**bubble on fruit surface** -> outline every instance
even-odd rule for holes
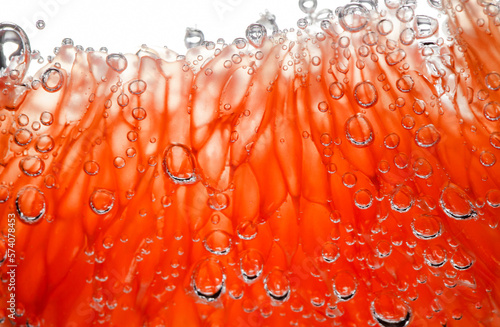
[[[485,83],[488,88],[488,89],[496,91],[496,90],[500,89],[500,74],[496,72],[490,72],[492,73],[488,73],[485,78]]]
[[[232,243],[230,235],[226,232],[221,230],[214,230],[209,232],[205,238],[203,242],[205,249],[211,253],[217,255],[225,255],[229,253],[231,249],[231,245]]]
[[[404,185],[402,185],[396,189],[390,199],[391,207],[394,210],[398,212],[406,212],[410,210],[414,202],[412,189]]]
[[[128,62],[126,58],[123,54],[119,53],[115,53],[113,54],[109,54],[106,58],[106,62],[109,67],[115,71],[119,73],[123,72],[127,67],[128,66]]]
[[[225,293],[226,274],[219,261],[213,258],[209,258],[200,261],[193,270],[191,277],[191,286],[197,297],[203,301],[208,303],[216,301]]]
[[[45,28],[46,25],[44,20],[38,20],[37,19],[36,24],[37,29],[41,30]]]
[[[351,272],[347,271],[340,271],[334,276],[333,281],[333,290],[335,294],[339,301],[347,301],[353,298],[357,291],[358,283],[356,278]]]
[[[339,13],[339,20],[342,27],[346,30],[352,32],[356,32],[360,31],[366,27],[369,21],[369,13],[367,9],[363,6],[358,4],[348,4],[341,9]]]
[[[500,190],[492,189],[493,190],[489,190],[486,195],[486,201],[490,207],[491,206],[492,208],[496,208],[500,207]]]
[[[186,146],[179,144],[169,145],[165,151],[163,158],[163,167],[166,174],[171,178],[174,183],[179,184],[192,184],[196,182],[197,178],[195,166],[195,160],[193,155],[190,150]]]
[[[340,251],[339,247],[334,243],[332,242],[327,242],[323,244],[321,254],[324,261],[328,263],[332,263],[336,261],[340,256]]]
[[[377,24],[377,30],[380,35],[385,36],[390,34],[393,30],[393,24],[391,20],[387,19],[381,19]]]
[[[403,75],[401,78],[396,81],[396,86],[400,92],[407,93],[409,92],[413,89],[414,83],[414,82],[411,76],[409,75]]]
[[[376,322],[383,327],[403,327],[409,325],[411,318],[411,312],[410,308],[406,303],[391,292],[386,291],[377,295],[371,304],[371,313]]]
[[[188,27],[185,34],[184,41],[186,48],[189,49],[199,46],[204,42],[204,35],[202,31],[198,29]]]
[[[32,141],[33,137],[33,135],[31,131],[25,128],[19,128],[14,134],[14,140],[19,146],[23,146],[27,145]]]
[[[264,288],[268,296],[273,300],[279,303],[285,302],[289,299],[291,291],[290,286],[290,282],[286,275],[282,270],[275,268],[265,277],[264,282]]]
[[[41,153],[46,153],[51,151],[54,147],[55,146],[55,142],[52,136],[48,135],[49,134],[46,134],[39,136],[35,144],[35,150]]]
[[[451,184],[442,190],[440,198],[440,205],[444,212],[450,217],[459,220],[469,219],[475,217],[477,214],[473,206],[472,202],[470,198],[464,191],[454,184]]]
[[[247,27],[246,32],[246,36],[251,45],[257,48],[261,47],[264,41],[267,36],[267,32],[265,27],[263,25],[259,24],[252,24]]]
[[[335,81],[337,82],[334,82],[330,85],[329,90],[330,95],[332,98],[337,100],[343,97],[344,93],[344,88],[342,83]]]
[[[423,253],[424,261],[425,263],[431,267],[437,268],[441,267],[446,263],[447,259],[447,253],[445,249],[439,245],[431,245],[426,249],[424,251],[424,255]]]
[[[482,165],[486,167],[490,167],[494,165],[496,162],[496,158],[494,154],[488,151],[482,151],[480,154],[479,159]]]
[[[252,221],[250,220],[245,220],[247,221],[242,221],[237,227],[237,234],[240,239],[245,240],[250,240],[254,239],[257,235],[258,231],[258,225]]]
[[[41,79],[42,87],[48,92],[56,92],[62,88],[64,81],[64,76],[62,72],[57,68],[53,67],[48,69],[42,74]]]
[[[418,129],[415,135],[415,140],[417,144],[418,145],[425,148],[427,147],[431,147],[435,145],[439,142],[441,137],[439,131],[435,128],[433,124],[429,124]]]
[[[0,204],[3,203],[5,203],[10,197],[10,193],[9,188],[5,185],[0,185]]]
[[[416,237],[420,239],[427,240],[433,239],[441,235],[442,231],[442,227],[439,221],[436,216],[430,215],[422,214],[413,218],[411,225],[412,232]]]
[[[394,133],[389,133],[384,139],[384,143],[385,147],[389,149],[393,149],[397,148],[400,142],[400,138],[398,134]]]
[[[401,49],[398,49],[394,51],[387,54],[385,58],[386,61],[389,66],[393,66],[403,61],[406,57],[406,53],[405,51]]]
[[[435,34],[437,31],[439,25],[437,20],[431,17],[424,15],[417,15],[415,18],[414,22],[414,26],[416,33],[416,38],[418,39],[427,38]]]
[[[128,87],[130,93],[136,95],[140,95],[146,91],[147,87],[147,83],[144,81],[140,79],[136,79],[136,80],[131,81]]]
[[[44,161],[37,156],[30,156],[23,158],[19,163],[19,167],[22,172],[26,175],[31,177],[35,177],[41,175],[44,170],[45,166],[45,165]]]
[[[373,197],[370,191],[366,189],[359,189],[354,195],[354,202],[356,206],[360,209],[367,209],[372,205],[373,201]]]
[[[99,171],[100,167],[98,163],[98,162],[92,160],[90,161],[85,162],[83,168],[86,173],[91,176],[92,176],[96,175]]]
[[[374,134],[372,126],[369,120],[362,114],[356,114],[347,120],[345,126],[345,130],[346,136],[350,143],[358,147],[363,147],[367,146],[373,142],[374,138]]]
[[[356,85],[354,91],[354,96],[356,100],[359,105],[366,108],[372,106],[376,103],[378,99],[378,95],[377,91],[375,87],[372,83],[368,81],[364,81]]]
[[[414,17],[414,11],[412,7],[410,6],[402,6],[397,9],[396,14],[397,19],[403,23],[407,23],[411,21]]]
[[[258,250],[254,249],[249,249],[243,253],[240,259],[240,269],[243,279],[247,283],[252,283],[260,277],[263,271],[264,265],[264,260],[262,254]]]
[[[16,210],[21,220],[26,223],[31,224],[35,223],[41,219],[45,215],[46,209],[46,200],[45,195],[36,187],[32,186],[28,186],[21,189],[17,194],[15,205],[16,205]]]
[[[107,213],[112,209],[114,205],[115,199],[114,193],[108,190],[104,189],[98,189],[93,192],[90,197],[89,202],[91,208],[95,213],[99,215],[103,215]]]
[[[450,262],[453,267],[457,270],[466,270],[470,268],[471,268],[474,263],[474,261],[473,257],[462,249],[460,248],[459,247],[451,257]]]
[[[386,240],[382,240],[378,242],[375,251],[376,249],[377,256],[380,258],[384,258],[389,256],[392,252],[392,246],[390,242]]]
[[[219,211],[223,210],[227,208],[229,204],[229,197],[227,194],[223,193],[218,193],[210,197],[207,201],[208,206],[212,209],[218,211]]]
[[[496,121],[500,119],[500,103],[496,102],[497,101],[493,101],[486,104],[483,109],[484,116],[489,120],[492,121]]]
[[[16,79],[22,81],[28,69],[30,63],[31,49],[29,40],[24,30],[17,25],[10,23],[0,23],[0,75],[9,74],[12,72],[16,72]]]

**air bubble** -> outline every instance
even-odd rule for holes
[[[334,82],[330,85],[329,89],[329,93],[332,98],[337,100],[343,97],[344,93],[344,87],[342,83],[338,82]]]
[[[494,102],[490,102],[484,106],[483,112],[485,117],[489,120],[492,121],[496,121],[500,119],[500,103],[493,101]]]
[[[426,38],[431,36],[436,33],[437,30],[439,25],[437,20],[431,17],[422,15],[417,15],[415,18],[415,24],[416,38],[419,39]]]
[[[42,87],[48,92],[56,92],[62,88],[64,81],[64,76],[62,72],[58,69],[53,67],[46,70],[41,77],[41,79]]]
[[[146,91],[147,87],[147,85],[145,81],[139,79],[131,81],[128,87],[129,91],[131,94],[140,95]]]
[[[456,269],[459,270],[466,270],[473,266],[474,261],[472,257],[461,249],[457,249],[455,253],[453,255],[450,260],[451,265]]]
[[[388,241],[384,240],[377,242],[376,250],[377,256],[380,258],[384,258],[389,256],[392,252],[392,245]]]
[[[340,12],[339,19],[342,26],[345,30],[352,32],[356,32],[360,31],[366,27],[369,21],[369,14],[367,10],[364,6],[356,4],[349,4],[345,6]]]
[[[395,133],[390,133],[392,134],[388,134],[384,139],[384,144],[386,148],[390,149],[394,149],[398,147],[400,142],[400,137]]]
[[[91,208],[96,214],[101,215],[108,213],[113,208],[115,199],[114,193],[110,191],[103,189],[98,189],[93,192],[90,197],[89,202]]]
[[[258,228],[257,224],[249,220],[240,223],[237,228],[237,234],[240,239],[247,240],[251,240],[255,238],[257,236]]]
[[[33,186],[28,186],[21,189],[18,193],[16,199],[16,209],[20,219],[24,222],[30,224],[36,223],[38,221],[44,216],[46,209],[46,200],[44,194],[37,188]]]
[[[347,139],[355,146],[359,147],[363,147],[367,146],[372,143],[374,139],[374,135],[372,126],[368,119],[362,114],[357,114],[347,120],[345,127]]]
[[[406,303],[397,297],[393,294],[389,292],[383,292],[375,298],[375,299],[371,304],[371,312],[373,317],[377,322],[380,325],[384,327],[402,327],[406,326],[410,323],[411,317],[411,313],[410,309]]]
[[[9,199],[10,195],[9,189],[8,187],[4,185],[0,185],[0,204],[3,203],[4,203]]]
[[[41,30],[45,28],[46,25],[44,20],[38,20],[36,23],[36,25],[37,29]]]
[[[85,161],[83,168],[86,173],[91,176],[92,176],[96,175],[99,171],[100,167],[98,163],[95,161],[87,161],[86,163]]]
[[[117,53],[113,54],[111,54],[107,56],[106,61],[107,65],[112,69],[117,72],[120,73],[122,72],[127,68],[128,64],[126,57],[123,54]]]
[[[431,124],[419,128],[416,132],[415,137],[415,142],[421,147],[427,148],[435,145],[439,142],[441,137],[439,131]]]
[[[378,99],[378,95],[377,91],[375,87],[372,83],[368,81],[364,81],[356,85],[354,91],[354,96],[356,100],[359,105],[366,108],[372,106],[376,103]]]
[[[407,23],[411,21],[414,17],[414,10],[409,6],[401,6],[396,12],[396,17],[403,23]]]
[[[365,189],[359,189],[354,195],[354,202],[356,206],[360,209],[367,209],[371,206],[373,202],[373,198],[371,193],[369,190]]]
[[[199,46],[204,42],[204,35],[202,31],[198,29],[188,27],[185,34],[184,41],[186,48],[189,49]]]
[[[445,249],[438,245],[431,245],[425,250],[424,251],[424,255],[423,253],[425,263],[431,267],[432,267],[436,268],[441,267],[446,263],[447,259],[447,253]]]
[[[9,23],[0,23],[0,75],[7,75],[13,71],[17,71],[17,80],[22,81],[28,69],[30,62],[31,51],[29,39],[23,29],[17,25]]]
[[[490,207],[491,206],[492,208],[496,208],[500,207],[500,190],[492,189],[494,190],[489,190],[486,195],[486,201]]]
[[[358,284],[356,279],[353,274],[347,271],[341,271],[334,276],[333,281],[333,290],[335,294],[339,301],[347,301],[353,298],[357,291]]]
[[[419,158],[414,161],[413,166],[413,170],[416,176],[420,178],[425,179],[429,178],[433,173],[433,169],[431,164],[429,163],[427,159],[423,158]]]
[[[14,133],[14,141],[20,146],[24,146],[29,144],[32,140],[33,136],[32,132],[27,129],[23,128],[19,129]]]
[[[336,261],[340,256],[340,250],[338,246],[334,243],[330,242],[327,242],[323,244],[322,248],[322,252],[321,252],[323,260],[328,263],[332,263]]]
[[[28,176],[35,177],[41,175],[44,170],[45,166],[45,164],[43,160],[42,160],[37,156],[30,156],[23,158],[19,163],[20,170],[26,175]]]
[[[500,74],[499,74],[496,72],[492,72],[488,74],[487,74],[485,78],[485,83],[488,88],[495,91],[499,89],[500,87]]]
[[[231,249],[231,242],[232,244],[231,238],[229,234],[223,231],[219,230],[214,230],[209,233],[204,240],[203,243],[206,250],[213,254],[220,255],[225,255],[229,253]]]
[[[486,167],[490,167],[494,165],[496,162],[496,158],[494,154],[488,151],[482,151],[479,158],[482,165]]]
[[[393,24],[390,20],[386,19],[382,19],[377,25],[377,30],[381,36],[382,35],[385,36],[391,33],[393,29]]]
[[[264,260],[261,254],[258,250],[254,249],[249,249],[243,253],[240,259],[240,269],[243,279],[247,283],[252,283],[258,279],[261,275],[263,271],[264,265]]]
[[[394,210],[398,212],[406,212],[410,210],[414,202],[413,193],[409,187],[403,185],[398,188],[394,192],[390,199],[391,207]]]
[[[307,14],[313,14],[317,7],[317,1],[315,0],[299,0],[299,7],[301,11]]]
[[[436,216],[428,215],[420,215],[412,219],[411,227],[413,234],[418,238],[424,240],[428,240],[433,239],[441,235],[442,231],[441,223],[439,221]]]
[[[398,89],[402,92],[406,93],[410,92],[413,88],[414,84],[414,82],[411,76],[407,75],[405,75],[396,81],[396,85]]]
[[[399,63],[405,59],[406,57],[406,53],[405,51],[401,49],[398,49],[394,51],[387,54],[385,58],[386,61],[388,65],[393,66]]]
[[[197,177],[195,167],[195,160],[192,153],[186,146],[179,144],[169,145],[165,151],[163,158],[163,167],[166,174],[177,184],[192,184],[197,181]]]
[[[218,261],[213,258],[209,258],[203,260],[196,265],[191,277],[191,286],[196,295],[202,300],[209,303],[216,301],[225,293],[225,286],[226,276],[222,267]]]
[[[268,296],[273,300],[280,303],[288,300],[291,292],[290,287],[290,283],[284,272],[280,270],[275,268],[267,275],[264,281],[264,287],[266,291]]]
[[[39,137],[36,142],[35,147],[36,151],[37,151],[41,153],[45,153],[49,152],[54,148],[55,144],[55,142],[52,136],[44,134]]]
[[[457,186],[451,183],[450,186],[445,187],[441,193],[440,199],[440,203],[441,207],[446,214],[450,217],[459,220],[469,219],[475,217],[477,214],[473,207],[472,202],[467,194]]]
[[[259,24],[252,24],[250,25],[249,25],[246,31],[246,36],[249,41],[255,48],[259,48],[263,43],[267,35],[267,33],[266,29],[263,25]]]

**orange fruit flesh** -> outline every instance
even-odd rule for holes
[[[500,107],[497,81],[500,77],[498,18],[485,15],[481,6],[471,1],[446,9],[454,42],[433,48],[391,42],[381,34],[371,43],[377,20],[356,33],[328,31],[312,36],[302,32],[295,43],[285,38],[265,41],[254,52],[234,45],[192,49],[184,59],[173,60],[170,50],[143,49],[140,55],[119,56],[62,46],[54,61],[36,75],[32,87],[21,94],[2,76],[1,112],[0,219],[2,234],[0,248],[5,254],[8,242],[8,217],[16,215],[16,319],[9,318],[7,261],[2,264],[3,279],[0,318],[4,323],[35,326],[283,326],[291,324],[303,326],[492,326],[500,325],[499,304],[500,249],[497,245],[500,212],[499,127]]]

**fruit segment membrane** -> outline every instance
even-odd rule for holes
[[[299,2],[307,17],[299,20],[296,28],[279,31],[271,14],[248,27],[246,36],[231,43],[194,42],[183,57],[165,48],[142,47],[137,54],[110,53],[81,48],[66,40],[52,59],[32,77],[27,74],[31,53],[28,40],[18,25],[0,24],[2,42],[17,40],[20,48],[10,56],[0,56],[0,271],[0,322],[7,326],[500,326],[500,165],[496,162],[500,155],[500,9],[494,1],[429,1],[435,15],[417,15],[420,2],[387,0],[383,3],[365,0],[348,3],[338,9],[317,11],[314,0]],[[10,312],[9,270],[16,264],[15,313]],[[15,229],[15,262],[7,261],[12,230]]]

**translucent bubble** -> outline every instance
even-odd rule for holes
[[[62,72],[58,69],[53,67],[48,69],[42,74],[41,79],[42,87],[48,92],[56,92],[62,88],[64,81],[64,76]]]
[[[492,208],[496,208],[500,207],[500,190],[492,189],[494,190],[489,190],[486,195],[486,201],[490,207],[491,206]]]
[[[268,296],[273,300],[277,302],[284,302],[288,300],[291,292],[290,287],[290,283],[284,272],[280,270],[275,268],[267,275],[264,281],[264,287],[266,291]]]
[[[255,48],[259,48],[263,43],[263,42],[267,36],[267,32],[265,27],[263,25],[259,24],[250,24],[246,30],[246,36],[249,41]]]
[[[247,220],[240,223],[237,228],[237,235],[238,235],[240,239],[246,240],[250,240],[254,239],[257,235],[258,229],[258,225],[251,220]]]
[[[439,221],[436,216],[428,215],[420,215],[413,218],[411,225],[412,231],[415,236],[420,239],[426,240],[433,239],[441,235],[442,231],[441,223]]]
[[[351,299],[355,296],[357,290],[358,284],[357,280],[351,272],[345,271],[341,271],[334,276],[333,281],[333,290],[335,294],[339,301],[347,301]]]
[[[399,91],[406,93],[410,92],[413,88],[414,84],[414,82],[411,76],[407,75],[403,75],[401,78],[396,81],[396,85]]]
[[[496,121],[500,119],[500,103],[493,101],[494,102],[490,102],[484,106],[483,112],[485,117],[489,120],[492,121]]]
[[[400,7],[401,5],[401,0],[385,0],[385,5],[390,9],[396,9]]]
[[[495,91],[499,89],[500,87],[500,74],[499,74],[496,72],[492,72],[488,74],[487,74],[485,78],[485,83],[488,88]]]
[[[108,213],[114,207],[115,197],[113,192],[103,189],[99,189],[94,191],[91,195],[89,200],[89,204],[91,208],[96,214],[101,215]]]
[[[372,143],[374,139],[374,135],[372,126],[368,119],[362,114],[356,114],[347,120],[345,128],[346,132],[346,136],[349,141],[355,146],[359,147],[363,147],[367,146]]]
[[[329,106],[327,102],[323,101],[321,101],[318,105],[318,110],[321,112],[327,112],[329,108]]]
[[[371,206],[373,202],[373,198],[371,193],[369,190],[365,189],[359,189],[354,195],[354,202],[357,207],[361,209],[367,209]]]
[[[363,43],[364,43],[368,46],[372,46],[377,44],[378,40],[378,34],[372,31],[368,31],[363,37]]]
[[[212,257],[201,261],[197,264],[191,275],[191,286],[195,294],[202,300],[209,303],[216,301],[225,293],[225,287],[226,275],[220,263]]]
[[[36,25],[37,29],[41,30],[45,28],[46,25],[44,20],[38,20],[36,23]]]
[[[192,184],[197,181],[197,177],[195,167],[195,160],[190,150],[186,146],[179,144],[169,145],[165,151],[163,158],[163,167],[166,174],[177,184]]]
[[[118,169],[124,168],[126,163],[124,158],[120,156],[118,156],[113,159],[113,165]]]
[[[377,91],[375,87],[372,83],[368,81],[363,82],[359,83],[355,86],[354,92],[354,96],[356,100],[359,105],[366,108],[372,106],[376,103],[378,99],[378,95]]]
[[[431,164],[429,163],[427,159],[423,158],[419,158],[414,161],[413,166],[413,170],[416,176],[420,178],[425,179],[429,178],[433,173],[433,169]]]
[[[38,138],[36,142],[35,147],[36,151],[40,152],[41,153],[45,153],[49,152],[54,148],[55,144],[55,142],[52,136],[44,134],[39,137]]]
[[[398,212],[406,212],[410,210],[414,202],[412,190],[408,186],[403,185],[398,187],[393,194],[390,199],[391,207],[394,210]]]
[[[471,201],[468,195],[456,185],[450,184],[449,186],[445,187],[441,193],[440,200],[440,205],[443,210],[449,217],[460,220],[469,219],[475,217],[477,214],[474,209]]]
[[[397,297],[393,293],[387,292],[383,292],[378,295],[371,304],[371,312],[373,317],[378,324],[384,327],[403,327],[409,325],[411,318],[411,312],[409,306],[404,301]]]
[[[123,54],[117,53],[113,54],[111,54],[107,56],[106,61],[107,65],[112,69],[117,72],[120,73],[122,72],[127,68],[128,64],[126,57]]]
[[[132,114],[133,118],[137,120],[138,121],[144,120],[147,116],[147,113],[145,109],[141,107],[137,107],[132,110]]]
[[[301,11],[307,14],[311,14],[312,13],[316,10],[317,6],[317,1],[315,0],[299,0],[299,7]]]
[[[91,176],[96,175],[99,171],[100,167],[98,163],[95,161],[87,161],[86,163],[85,161],[83,168],[86,173]]]
[[[410,22],[414,17],[414,11],[412,7],[408,6],[401,6],[396,12],[396,16],[398,19],[399,20],[404,23]]]
[[[298,20],[297,23],[298,28],[303,29],[307,28],[308,24],[309,24],[307,18],[302,18]]]
[[[52,113],[48,112],[49,111],[44,111],[40,116],[40,121],[43,125],[48,126],[49,126],[53,123],[54,119]]]
[[[29,39],[23,29],[17,25],[10,23],[0,23],[0,74],[9,74],[13,71],[17,71],[17,80],[22,81],[28,69],[30,61],[31,51]]]
[[[397,148],[400,142],[400,137],[395,133],[390,133],[392,134],[388,134],[384,139],[384,143],[385,147],[389,149],[393,149]]]
[[[130,93],[132,94],[139,95],[145,92],[147,88],[147,85],[145,81],[139,79],[131,81],[128,87]]]
[[[431,17],[423,15],[417,15],[415,18],[415,24],[416,38],[419,39],[426,38],[431,36],[436,33],[437,30],[439,25],[437,20]]]
[[[32,140],[33,136],[32,132],[27,129],[23,128],[19,128],[14,134],[14,141],[20,146],[24,146],[29,144]]]
[[[244,49],[246,47],[247,43],[246,39],[242,38],[236,38],[233,42],[236,46],[237,49]]]
[[[443,7],[442,0],[428,0],[428,2],[433,8],[438,9],[442,9]]]
[[[473,266],[474,260],[471,255],[470,255],[461,249],[460,248],[456,250],[456,251],[452,256],[450,260],[451,265],[456,269],[459,270],[466,270]]]
[[[479,158],[482,165],[486,167],[489,167],[493,166],[496,162],[496,158],[494,154],[488,151],[482,151]]]
[[[411,45],[414,41],[416,37],[416,35],[415,31],[411,28],[405,28],[400,34],[400,42],[405,45]]]
[[[356,32],[360,31],[366,27],[369,21],[369,13],[367,9],[363,6],[358,4],[348,4],[340,11],[339,16],[339,20],[343,28],[348,31],[352,32]]]
[[[425,250],[424,251],[424,262],[431,267],[432,267],[436,268],[441,267],[446,263],[447,259],[447,254],[446,250],[439,245],[431,245]]]
[[[23,188],[17,193],[16,202],[16,209],[20,219],[24,222],[30,224],[36,223],[38,221],[44,216],[46,209],[46,200],[44,194],[37,188],[33,186],[28,186]]]
[[[231,245],[232,243],[231,238],[229,234],[223,231],[219,230],[216,230],[209,232],[203,242],[204,246],[206,250],[213,254],[220,255],[225,255],[229,253],[231,249]]]
[[[398,49],[394,51],[387,54],[385,58],[386,61],[388,65],[393,66],[399,63],[405,59],[406,57],[406,53],[405,51],[401,49]]]
[[[435,145],[439,142],[441,137],[439,131],[431,124],[429,124],[418,129],[415,135],[415,142],[421,147],[428,148],[426,147],[431,147]]]
[[[384,240],[377,242],[376,250],[377,256],[380,258],[384,258],[389,256],[392,252],[392,247],[391,243],[385,240]]]
[[[5,185],[0,185],[0,203],[4,203],[8,200],[10,196],[10,192],[8,187]]]
[[[357,182],[357,178],[355,174],[348,172],[346,172],[342,177],[342,181],[343,183],[346,187],[351,188],[355,186]]]
[[[244,281],[248,283],[252,283],[258,279],[261,275],[263,271],[264,265],[264,260],[261,254],[258,250],[254,249],[249,249],[243,253],[240,259],[240,270]]]
[[[202,31],[198,29],[188,27],[185,34],[184,41],[186,48],[189,49],[199,46],[204,42],[204,35]]]
[[[384,19],[380,21],[379,22],[377,25],[377,30],[381,36],[382,35],[385,36],[389,34],[393,31],[393,24],[390,20],[386,19]]]
[[[340,250],[338,246],[334,243],[330,242],[327,242],[323,244],[322,248],[322,252],[321,252],[323,260],[328,263],[332,263],[336,261],[340,256]]]
[[[334,99],[338,100],[339,99],[343,97],[344,93],[344,87],[342,83],[338,82],[334,82],[330,85],[329,90],[330,96]]]
[[[44,170],[45,166],[45,165],[44,161],[37,156],[29,156],[24,158],[19,162],[19,166],[21,171],[28,176],[35,177],[41,175]]]

